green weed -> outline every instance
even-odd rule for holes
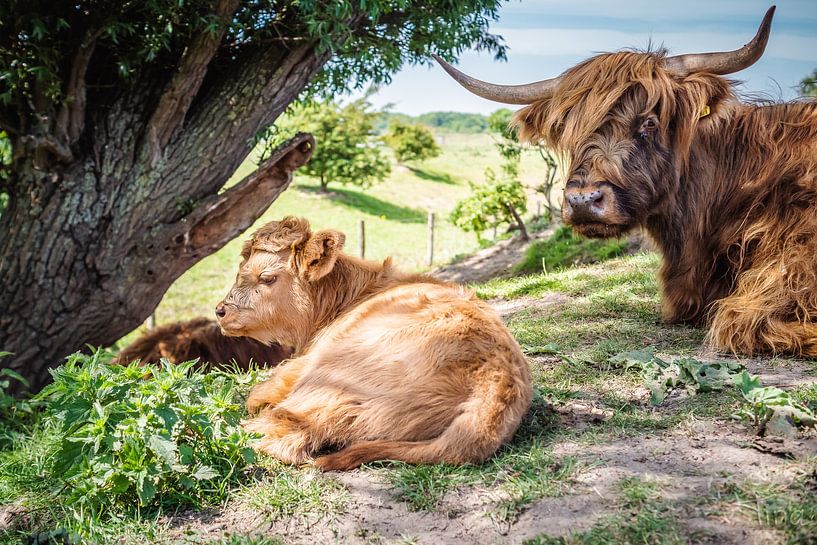
[[[611,364],[624,369],[637,369],[651,392],[651,404],[658,405],[674,390],[684,388],[691,394],[716,391],[720,391],[731,384],[744,367],[736,362],[702,362],[694,358],[680,358],[667,362],[657,357],[650,348],[622,353],[608,359]]]
[[[758,435],[764,435],[768,430],[777,435],[795,435],[798,427],[813,427],[817,425],[814,412],[790,393],[775,387],[763,387],[759,378],[750,374],[744,370],[735,380],[735,384],[743,396],[744,403],[736,414],[756,425]]]
[[[64,506],[98,514],[109,510],[152,509],[162,506],[197,505],[224,499],[230,487],[238,481],[243,468],[254,460],[254,454],[249,445],[252,437],[238,425],[244,409],[238,395],[239,387],[252,379],[218,372],[205,375],[192,371],[193,362],[178,365],[146,366],[109,366],[102,351],[89,356],[75,354],[62,366],[52,371],[54,381],[36,397],[44,408],[44,423],[53,432],[54,444],[48,478],[64,486]]]

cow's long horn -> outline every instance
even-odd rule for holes
[[[720,75],[730,74],[744,69],[755,63],[763,54],[769,37],[772,19],[777,6],[772,6],[767,11],[754,38],[741,48],[733,51],[696,54],[688,54],[666,58],[666,66],[672,70],[684,75],[699,72],[707,72]]]
[[[537,100],[548,98],[553,95],[555,89],[559,82],[559,77],[528,84],[518,85],[501,85],[485,82],[471,77],[456,69],[437,55],[432,55],[435,59],[454,80],[471,92],[481,97],[501,103],[521,105],[530,104]]]

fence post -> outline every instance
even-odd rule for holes
[[[358,226],[359,244],[359,255],[361,259],[365,259],[365,224],[364,220],[359,220]]]
[[[435,220],[435,216],[434,212],[429,211],[428,214],[427,224],[428,226],[428,240],[427,245],[428,255],[427,262],[429,267],[431,267],[433,263],[434,255],[434,238]]]

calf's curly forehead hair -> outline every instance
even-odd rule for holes
[[[253,251],[259,250],[272,253],[276,253],[289,249],[294,249],[306,243],[312,234],[308,221],[302,218],[288,216],[279,221],[270,222],[259,229],[242,246],[241,257],[245,260],[249,259]]]

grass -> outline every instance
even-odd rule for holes
[[[662,501],[657,483],[644,480],[634,477],[626,477],[618,483],[619,497],[615,504],[617,508],[615,514],[603,518],[588,531],[575,533],[562,537],[552,537],[544,535],[525,541],[525,545],[618,545],[622,544],[679,545],[687,542],[682,533],[677,520],[677,516],[668,502]]]
[[[322,475],[315,470],[303,470],[289,466],[275,460],[267,458],[263,462],[263,472],[266,476],[258,482],[246,488],[235,496],[237,500],[271,521],[296,518],[315,520],[326,516],[333,517],[344,512],[348,497],[348,491],[334,477]]]
[[[547,346],[550,351],[571,355],[574,359],[602,362],[621,352],[652,345],[658,351],[686,354],[696,350],[703,340],[703,331],[683,326],[669,326],[658,323],[659,309],[656,276],[658,257],[653,254],[637,254],[586,267],[566,269],[545,274],[493,280],[476,287],[479,296],[486,299],[498,298],[513,299],[525,296],[541,300],[549,295],[557,294],[571,296],[570,304],[551,308],[545,313],[533,306],[511,318],[508,325],[523,348]]]
[[[571,228],[563,226],[558,229],[546,240],[536,241],[528,247],[522,260],[514,268],[514,272],[518,274],[527,274],[552,271],[583,264],[594,263],[623,255],[629,247],[629,241],[620,239],[608,240],[584,239],[573,233]]]
[[[751,523],[781,531],[787,545],[813,545],[817,540],[817,498],[814,493],[817,489],[817,457],[806,461],[806,470],[801,470],[798,476],[789,483],[744,481],[740,482],[732,481],[720,490],[716,491],[710,499],[715,503],[717,509],[725,513],[737,511],[747,518]]]

